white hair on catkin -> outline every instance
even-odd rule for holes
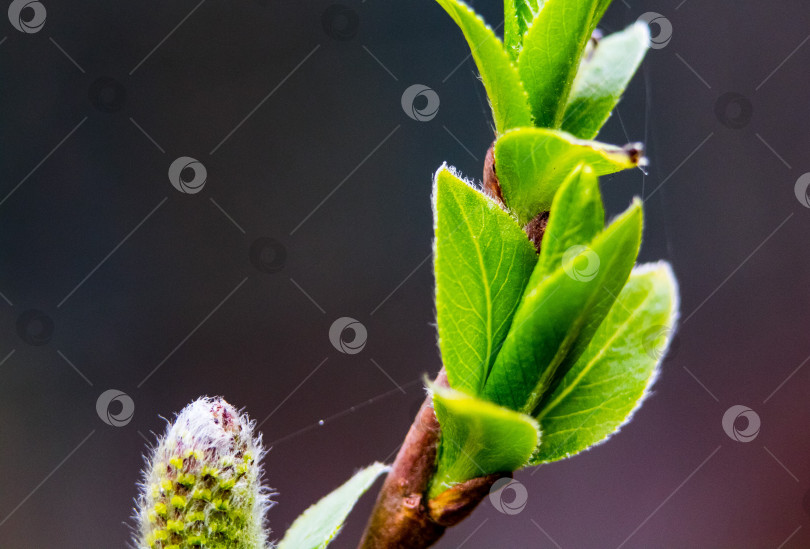
[[[271,506],[271,491],[263,485],[263,471],[261,461],[265,453],[260,435],[254,434],[255,422],[220,397],[203,397],[192,402],[179,413],[147,457],[135,513],[138,524],[135,545],[138,549],[165,549],[175,546],[227,547],[233,549],[266,549],[271,546],[267,540],[266,513]]]

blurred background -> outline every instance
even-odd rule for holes
[[[8,2],[11,18],[0,22],[0,450],[0,548],[115,548],[127,546],[143,452],[172,415],[199,395],[222,395],[256,419],[270,451],[266,459],[267,480],[279,493],[268,517],[276,538],[308,506],[369,462],[392,459],[423,396],[422,377],[439,371],[433,304],[431,174],[445,161],[478,180],[492,132],[489,110],[466,43],[447,15],[433,1],[387,2],[376,0],[186,0],[171,2]],[[487,499],[467,521],[447,533],[438,547],[492,548],[715,547],[810,547],[810,255],[806,239],[810,230],[808,105],[810,13],[803,1],[705,3],[694,0],[615,0],[601,26],[610,33],[646,15],[658,41],[599,139],[611,143],[646,142],[651,163],[647,176],[638,170],[601,179],[608,210],[618,214],[635,194],[645,199],[644,261],[671,260],[682,286],[682,325],[653,394],[629,425],[607,443],[563,462],[517,473],[529,496],[519,514],[502,514]],[[432,89],[441,101],[437,114],[422,122],[400,103],[404,91],[415,83]],[[741,443],[720,424],[726,410],[745,405],[762,424],[756,438]],[[329,341],[330,326],[347,316],[368,331],[364,348],[344,353]],[[376,495],[367,494],[332,547],[354,548]],[[502,23],[502,3],[478,0],[473,4],[495,28]]]

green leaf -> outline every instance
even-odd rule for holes
[[[537,261],[535,249],[519,226],[499,205],[454,175],[447,167],[443,166],[436,174],[434,195],[436,224],[435,265],[437,292],[436,301],[440,350],[451,387],[476,395],[480,393],[487,374],[507,334],[525,286]]]
[[[523,39],[523,45],[518,58],[518,71],[529,97],[529,102],[536,127],[557,128],[561,127],[566,102],[584,50],[594,28],[600,2],[596,0],[546,0],[542,9],[535,18]]]
[[[583,62],[576,76],[566,108],[562,128],[580,138],[593,139],[609,117],[644,57],[649,45],[649,30],[646,24],[639,22],[624,30],[613,34],[601,40],[587,59]]]
[[[646,162],[636,149],[627,149],[592,141],[580,140],[565,132],[539,128],[521,128],[507,132],[496,140],[494,151],[496,171],[505,203],[510,210],[516,214],[521,224],[526,224],[540,212],[549,211],[553,197],[565,178],[582,162],[588,163],[597,175],[605,175],[637,166]]]
[[[609,310],[619,292],[626,282],[638,253],[642,226],[642,214],[640,201],[636,200],[631,207],[590,243],[589,247],[575,246],[564,253],[562,265],[533,288],[528,288],[513,320],[513,325],[504,343],[485,385],[483,395],[490,401],[524,413],[532,413],[547,390],[557,369],[564,360],[576,360]]]
[[[370,487],[380,475],[388,471],[388,467],[380,463],[375,463],[370,466],[356,473],[351,479],[309,508],[295,520],[280,543],[277,549],[324,549],[339,533],[347,516],[357,501]]]
[[[471,8],[459,0],[436,0],[453,19],[463,32],[470,48],[491,104],[497,133],[502,133],[511,128],[533,125],[526,94],[517,71],[497,36]]]
[[[435,412],[441,427],[442,436],[437,468],[428,494],[430,500],[458,483],[489,474],[514,471],[527,464],[540,440],[539,426],[533,417],[513,411],[448,388],[432,386]]]
[[[605,440],[630,419],[634,411],[641,405],[657,375],[657,366],[671,338],[678,311],[678,297],[677,284],[668,264],[660,263],[636,268],[607,316],[594,335],[586,350],[565,374],[544,400],[538,416],[544,435],[533,463],[537,464],[563,459]]]
[[[504,0],[504,45],[507,51],[515,62],[518,58],[519,53],[522,47],[523,37],[534,19],[543,7],[544,0]]]
[[[584,164],[580,164],[563,183],[555,196],[551,207],[550,214],[543,238],[539,262],[534,271],[528,285],[532,287],[537,285],[547,276],[553,273],[562,263],[565,252],[574,246],[587,245],[603,230],[605,223],[605,215],[600,192],[598,180],[592,168]]]

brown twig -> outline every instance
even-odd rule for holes
[[[456,524],[468,516],[489,491],[493,483],[505,475],[491,475],[471,480],[457,485],[429,501],[425,500],[430,481],[434,473],[440,437],[440,428],[433,409],[432,399],[429,395],[422,404],[386,479],[382,487],[359,548],[364,549],[422,549],[433,545],[443,534],[446,528]],[[434,383],[443,386],[448,386],[446,372],[442,368]]]
[[[505,205],[499,180],[496,173],[494,158],[494,141],[486,153],[483,174],[482,191],[502,205]]]
[[[423,499],[434,471],[440,436],[439,425],[432,406],[432,399],[428,396],[420,408],[386,479],[381,489],[374,509],[359,547],[363,549],[379,549],[392,547],[416,549],[430,546],[443,535],[445,527],[431,520],[427,507]],[[443,369],[434,383],[446,386],[448,381]]]

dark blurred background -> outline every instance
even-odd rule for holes
[[[47,17],[40,28],[27,28],[13,17],[0,23],[0,470],[0,548],[119,548],[129,543],[131,511],[144,450],[172,414],[199,395],[222,395],[255,417],[271,450],[266,459],[267,480],[280,494],[268,517],[276,538],[310,504],[374,460],[391,460],[423,396],[422,377],[440,369],[433,319],[431,175],[444,160],[477,179],[492,135],[489,109],[464,39],[435,2],[219,0],[124,2],[42,2]],[[807,184],[810,113],[808,105],[810,14],[804,1],[615,0],[601,28],[617,31],[650,12],[659,13],[658,42],[599,139],[609,142],[647,141],[650,173],[630,172],[602,179],[607,207],[615,215],[637,194],[645,198],[646,224],[642,260],[671,260],[682,287],[682,326],[654,391],[633,422],[607,443],[572,459],[516,474],[530,496],[520,514],[501,514],[486,500],[468,521],[448,532],[438,547],[492,548],[713,547],[810,547],[810,311]],[[437,115],[424,123],[405,115],[400,96],[413,83],[428,86],[441,98]],[[331,324],[348,316],[367,328],[367,345],[356,354],[338,352],[327,337]],[[760,434],[746,443],[726,434],[720,420],[732,405],[748,406],[761,421]],[[375,496],[366,495],[333,548],[355,546]],[[189,157],[182,181],[205,176],[205,186],[184,194],[170,183],[169,168],[180,157]],[[478,1],[473,4],[495,28],[502,23],[502,3]],[[120,412],[132,399],[134,417]],[[38,14],[29,5],[22,20]]]

